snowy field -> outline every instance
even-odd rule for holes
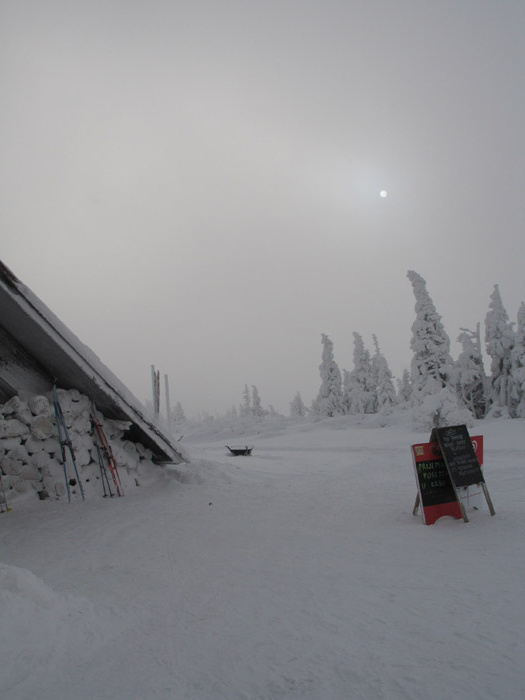
[[[160,472],[121,499],[92,498],[83,504],[19,498],[11,513],[0,515],[0,697],[12,700],[143,699],[220,700],[299,698],[326,700],[516,699],[525,697],[525,487],[525,446],[523,420],[480,421],[469,433],[485,435],[485,477],[497,514],[491,518],[486,507],[469,513],[470,523],[445,517],[430,527],[412,515],[416,487],[409,446],[429,439],[402,423],[380,428],[362,419],[348,417],[315,422],[275,418],[249,424],[208,421],[183,437],[194,463]],[[224,445],[255,445],[252,457],[230,457]]]

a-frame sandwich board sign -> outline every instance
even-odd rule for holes
[[[446,469],[443,458],[441,449],[438,442],[430,442],[412,445],[411,449],[416,475],[418,490],[413,511],[413,516],[417,514],[422,501],[420,493],[424,492],[422,516],[425,524],[431,524],[444,515],[449,515],[459,518],[463,517],[459,507],[449,501],[452,484],[446,486],[438,481],[449,478],[448,472],[444,473]],[[482,435],[470,437],[479,466],[483,466],[483,453],[484,441]],[[471,486],[461,487],[461,504],[470,503],[472,498],[476,497],[482,491],[472,493]],[[483,484],[476,484],[480,489]]]
[[[415,469],[418,492],[413,512],[415,516],[421,504],[423,520],[428,526],[444,515],[463,519],[468,522],[463,500],[460,496],[459,489],[468,499],[469,487],[475,484],[481,487],[487,501],[491,515],[494,515],[494,509],[479,466],[483,463],[483,436],[470,437],[465,425],[432,430],[430,442],[413,445],[411,450]]]

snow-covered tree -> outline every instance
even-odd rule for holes
[[[343,414],[342,403],[342,379],[340,370],[334,358],[333,349],[333,343],[326,334],[322,334],[322,343],[323,347],[322,362],[319,367],[321,378],[321,384],[318,395],[312,405],[312,412],[321,417],[330,417]]]
[[[475,332],[463,328],[457,340],[462,343],[462,350],[456,363],[456,380],[457,392],[459,397],[476,418],[482,418],[486,415],[487,403],[487,379],[484,368],[481,348],[480,325],[479,323]]]
[[[525,303],[521,303],[517,316],[518,320],[515,338],[515,343],[512,350],[511,361],[511,366],[512,388],[510,404],[511,414],[517,417],[525,417]]]
[[[397,379],[398,389],[397,395],[398,397],[398,403],[407,405],[411,403],[413,394],[410,373],[408,369],[404,369],[402,375],[401,379]]]
[[[372,373],[376,387],[376,403],[377,411],[381,413],[388,413],[397,402],[397,397],[391,373],[384,355],[381,353],[376,335],[372,335],[375,349],[375,353],[372,359]]]
[[[458,400],[455,392],[452,388],[447,386],[433,394],[426,394],[421,402],[413,412],[412,421],[413,428],[417,430],[432,430],[433,428],[464,424],[468,427],[472,427],[474,422],[473,417],[469,410],[465,407],[458,404]]]
[[[260,396],[258,390],[256,386],[252,385],[252,405],[251,412],[253,416],[261,417],[265,415],[265,411],[262,407]]]
[[[172,420],[174,424],[178,424],[186,422],[186,417],[182,405],[178,401],[174,408],[172,408]]]
[[[251,415],[252,410],[251,403],[251,398],[248,386],[245,384],[243,395],[243,402],[240,406],[239,411],[240,416],[247,416]]]
[[[411,376],[414,399],[418,403],[422,401],[426,395],[437,393],[444,387],[454,387],[454,365],[450,352],[450,341],[432,300],[426,288],[426,282],[420,275],[413,271],[408,271],[407,275],[412,284],[416,302],[415,306],[416,318],[412,326],[411,348],[414,353],[411,364]]]
[[[347,369],[343,369],[342,380],[342,412],[345,414],[351,414],[351,392],[352,386],[351,373]]]
[[[307,413],[307,409],[303,402],[301,395],[298,391],[290,404],[290,417],[304,417]]]
[[[485,321],[485,338],[487,354],[491,357],[491,370],[490,383],[491,391],[490,400],[496,410],[509,406],[509,401],[512,390],[512,379],[511,375],[512,353],[515,342],[514,324],[509,323],[508,315],[503,305],[498,285],[495,284]]]
[[[376,397],[375,390],[376,388],[373,375],[371,359],[369,351],[365,348],[362,336],[358,333],[354,331],[354,350],[353,354],[354,368],[351,372],[344,371],[344,380],[343,403],[345,412],[354,414],[361,413],[374,413],[376,410]]]

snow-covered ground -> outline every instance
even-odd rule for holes
[[[218,700],[300,698],[325,700],[516,699],[525,697],[525,550],[525,447],[523,420],[480,421],[470,432],[485,435],[484,473],[497,514],[491,518],[486,507],[470,513],[470,523],[445,517],[430,527],[411,514],[417,489],[408,446],[429,439],[403,423],[373,428],[374,422],[347,417],[316,422],[274,418],[255,423],[207,421],[182,438],[194,462],[160,472],[120,499],[91,498],[84,503],[18,498],[11,513],[0,515],[0,696],[11,700],[144,699]],[[225,445],[255,445],[252,457],[229,457]]]

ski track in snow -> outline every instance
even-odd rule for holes
[[[491,518],[486,507],[472,514],[470,523],[445,518],[429,528],[412,515],[416,486],[409,451],[410,444],[428,440],[400,425],[373,430],[346,422],[323,422],[233,436],[238,444],[255,444],[252,457],[229,457],[222,434],[199,434],[187,440],[195,462],[165,470],[161,477],[119,499],[94,499],[84,503],[22,502],[0,520],[0,651],[2,696],[13,700],[120,699],[271,700],[280,698],[420,700],[519,698],[525,696],[525,612],[522,600],[524,574],[523,427],[519,421],[481,423],[474,431],[485,435],[485,475],[497,514]]]

